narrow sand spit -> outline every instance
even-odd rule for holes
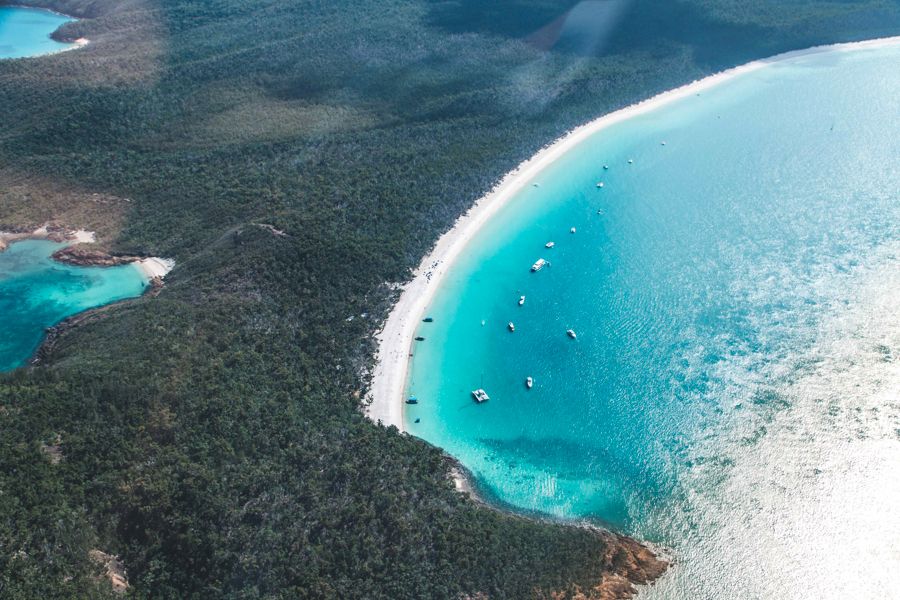
[[[821,53],[854,51],[861,49],[900,45],[900,36],[858,42],[828,45],[784,53],[769,58],[757,60],[707,77],[606,115],[574,129],[547,146],[506,175],[493,190],[478,200],[468,212],[457,220],[453,228],[441,236],[431,253],[422,260],[411,281],[404,286],[401,296],[377,337],[379,344],[372,385],[367,396],[369,403],[365,411],[369,418],[386,426],[394,425],[403,432],[403,398],[412,341],[417,327],[449,267],[484,224],[545,168],[587,138],[604,129],[638,115],[644,114],[680,99],[701,92],[730,79],[775,64]]]

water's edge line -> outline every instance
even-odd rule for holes
[[[6,231],[0,230],[0,253],[4,252],[10,245],[20,241],[33,240],[43,240],[56,241],[70,247],[74,245],[96,243],[96,236],[94,232],[81,229],[75,230],[63,228],[50,229],[46,223],[33,231]],[[139,270],[144,278],[152,285],[155,279],[162,280],[174,267],[176,262],[172,259],[152,256],[134,256],[124,264],[132,264]],[[80,262],[62,260],[53,255],[53,261],[76,266],[93,266],[108,267],[113,265],[104,264],[100,261],[88,259]]]
[[[900,45],[900,35],[862,41],[823,45],[784,53],[746,63],[665,92],[605,115],[571,130],[507,173],[496,187],[476,201],[470,209],[456,221],[453,227],[441,236],[430,253],[423,258],[410,281],[403,286],[400,297],[377,335],[378,347],[372,381],[366,396],[365,415],[372,420],[404,431],[404,390],[407,378],[411,348],[416,329],[448,270],[479,230],[513,198],[519,190],[550,165],[583,141],[604,129],[636,116],[645,114],[690,95],[700,92],[741,75],[776,64],[818,54]]]
[[[50,39],[59,43],[68,44],[68,47],[62,48],[45,53],[20,57],[17,59],[28,58],[34,58],[52,55],[82,48],[88,45],[91,40],[83,37],[72,40],[63,40],[55,38],[54,35],[66,24],[66,22],[49,34]],[[0,8],[23,9],[47,12],[72,20],[68,22],[76,22],[84,19],[86,17],[78,17],[60,12],[53,9],[40,6],[23,4],[0,4]],[[0,59],[1,60],[13,60],[16,58]]]

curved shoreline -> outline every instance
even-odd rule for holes
[[[95,232],[84,230],[72,230],[58,226],[51,226],[46,224],[32,231],[0,231],[0,252],[5,251],[11,243],[26,240],[47,240],[69,244],[52,255],[54,261],[75,266],[115,266],[125,264],[134,264],[143,274],[153,286],[161,284],[162,280],[175,266],[175,260],[167,258],[126,255],[112,255],[99,250],[86,250],[74,248],[77,244],[96,243]]]
[[[63,48],[45,53],[24,56],[16,58],[33,58],[52,55],[82,48],[90,43],[89,38],[81,37],[72,39],[57,35],[60,29],[68,23],[64,23],[51,32],[48,37],[54,41],[65,44],[69,44],[69,47]],[[24,9],[42,11],[48,12],[72,20],[68,22],[79,21],[86,17],[79,17],[72,15],[66,14],[56,10],[42,6],[22,4],[0,4],[0,8]],[[8,59],[0,59],[1,60],[10,60]]]
[[[430,253],[423,258],[409,282],[403,286],[401,295],[376,337],[378,346],[372,380],[366,399],[365,415],[372,420],[405,431],[403,397],[409,366],[410,352],[416,329],[448,270],[460,254],[487,221],[496,214],[531,180],[555,161],[583,141],[602,130],[636,116],[644,114],[686,97],[708,89],[738,76],[756,71],[771,65],[819,54],[900,45],[900,36],[818,46],[784,53],[746,63],[665,92],[605,115],[573,129],[543,148],[536,154],[505,175],[495,188],[477,200],[469,210],[457,220],[453,227],[441,236]]]
[[[44,337],[23,365],[34,366],[43,363],[53,350],[61,337],[73,329],[106,317],[114,309],[145,296],[156,297],[164,285],[164,277],[176,266],[173,259],[124,255],[111,255],[99,250],[78,250],[76,245],[96,242],[95,233],[84,229],[76,230],[46,224],[34,230],[4,231],[0,230],[0,253],[4,252],[12,243],[28,240],[45,240],[69,244],[51,255],[53,261],[74,266],[93,266],[106,267],[133,264],[141,273],[146,280],[146,287],[140,296],[118,300],[77,312],[46,328]]]

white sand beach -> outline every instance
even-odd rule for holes
[[[96,241],[96,237],[94,233],[86,230],[60,230],[56,229],[52,230],[45,224],[31,232],[10,232],[0,231],[0,251],[4,250],[13,242],[30,239],[53,239],[58,240],[62,239],[76,243],[92,243]]]
[[[478,200],[468,212],[457,220],[453,228],[440,237],[433,250],[423,259],[410,282],[404,286],[400,297],[377,337],[379,345],[372,384],[367,396],[368,404],[365,412],[369,418],[386,426],[394,425],[403,432],[403,397],[412,343],[416,329],[448,269],[484,224],[512,199],[521,188],[535,180],[542,170],[587,138],[611,126],[638,115],[644,114],[680,99],[703,91],[735,77],[778,63],[827,52],[841,52],[900,45],[900,36],[857,42],[822,46],[780,54],[769,58],[757,60],[707,77],[606,115],[572,130],[549,145],[508,173],[493,190]]]
[[[0,252],[6,249],[8,245],[17,241],[32,239],[32,240],[51,239],[58,241],[64,240],[73,244],[88,244],[97,242],[95,233],[87,230],[70,230],[52,229],[46,224],[30,232],[8,232],[0,231]],[[147,257],[133,261],[149,281],[155,278],[163,278],[175,267],[175,260],[157,257]]]
[[[175,267],[175,261],[172,259],[167,259],[156,257],[149,257],[134,262],[143,272],[148,279],[153,279],[157,277],[163,278]]]

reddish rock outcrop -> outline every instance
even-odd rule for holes
[[[59,250],[53,253],[52,258],[59,262],[77,266],[114,266],[131,263],[139,260],[143,257],[128,255],[114,255],[98,250],[92,250],[70,246]]]

